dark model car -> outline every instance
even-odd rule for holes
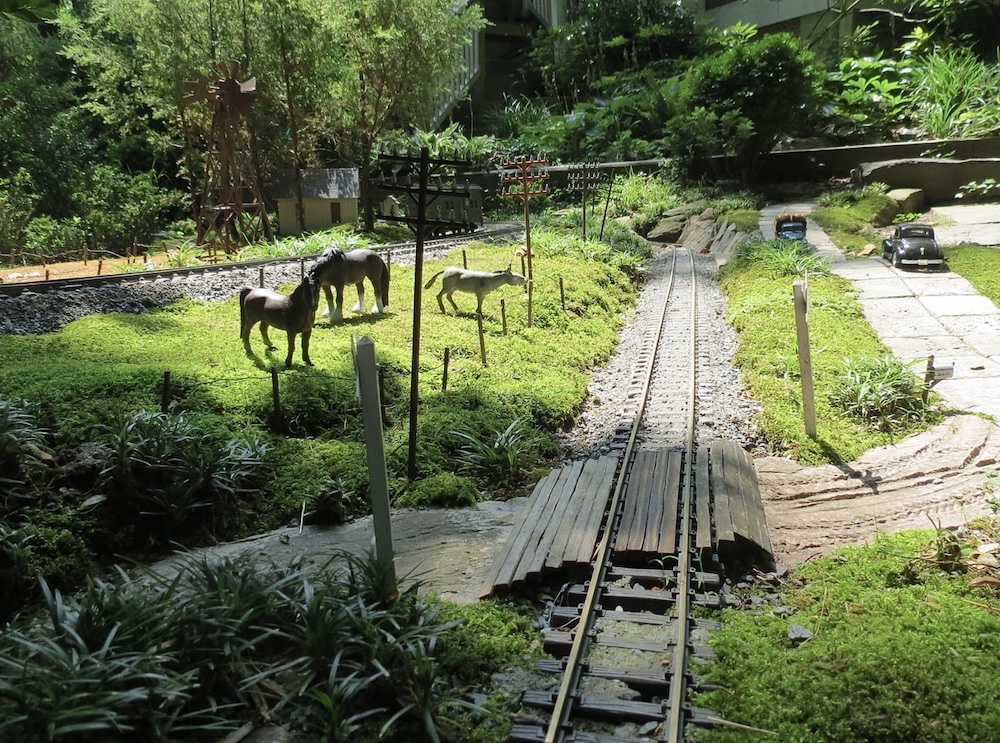
[[[784,213],[779,215],[775,219],[775,234],[776,238],[790,240],[805,240],[807,227],[806,219],[806,215]]]
[[[939,267],[944,264],[945,258],[942,250],[936,241],[933,227],[920,224],[903,224],[896,227],[891,237],[882,241],[882,257],[896,267]]]

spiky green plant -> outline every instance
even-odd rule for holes
[[[919,418],[924,408],[922,393],[912,369],[912,363],[907,364],[889,355],[877,358],[844,358],[844,374],[840,384],[830,392],[831,403],[864,421],[875,430],[893,430],[906,422]]]
[[[519,479],[537,452],[540,437],[520,418],[510,423],[505,430],[490,435],[482,436],[468,428],[452,431],[452,435],[463,442],[454,454],[461,472],[470,472],[480,477],[505,484],[511,484]]]

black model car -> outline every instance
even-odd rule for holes
[[[776,238],[788,240],[805,240],[807,227],[807,216],[800,214],[792,214],[784,213],[777,216],[774,223]]]
[[[936,241],[933,226],[912,223],[898,225],[890,238],[884,239],[882,243],[882,257],[896,267],[941,267],[945,262],[945,258],[942,250]]]

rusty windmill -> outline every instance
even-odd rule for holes
[[[228,255],[244,245],[262,238],[271,239],[272,235],[260,187],[248,156],[248,135],[245,124],[256,94],[256,78],[252,77],[240,83],[241,67],[237,61],[216,65],[211,77],[201,76],[185,84],[184,104],[205,101],[212,112],[211,132],[205,159],[205,170],[202,195],[197,214],[197,240],[199,245],[207,245],[210,256],[215,257],[220,246]]]

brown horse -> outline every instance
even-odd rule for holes
[[[307,275],[288,297],[269,289],[246,287],[240,293],[241,336],[248,356],[252,354],[249,337],[253,326],[260,322],[261,335],[268,350],[276,349],[269,339],[267,329],[271,326],[287,332],[288,348],[285,366],[290,369],[295,348],[295,336],[301,333],[303,361],[308,365],[313,365],[309,355],[309,342],[319,300],[318,287],[313,275]]]
[[[372,313],[381,313],[389,302],[389,270],[382,258],[376,252],[366,249],[357,249],[345,252],[339,248],[330,248],[326,249],[309,270],[309,275],[315,277],[317,284],[324,289],[327,301],[327,309],[323,314],[328,314],[334,323],[343,320],[343,291],[346,284],[355,284],[358,294],[358,301],[351,311],[358,313],[364,313],[364,282],[366,278],[370,281],[375,292],[376,300]],[[334,305],[331,286],[336,288],[336,305]]]

